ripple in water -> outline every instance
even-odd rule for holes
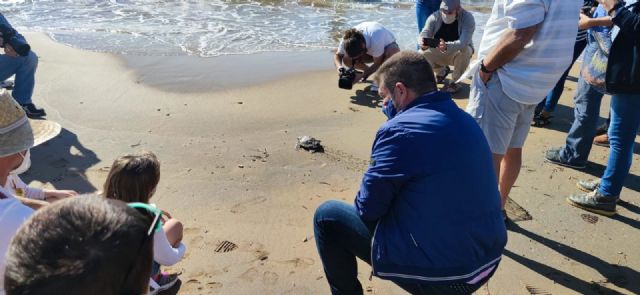
[[[406,49],[413,48],[416,34],[415,13],[412,2],[389,2],[385,1],[349,2],[318,0],[271,0],[257,1],[243,0],[177,1],[113,0],[109,1],[43,0],[37,1],[15,0],[0,0],[0,8],[5,16],[20,30],[40,31],[49,34],[53,39],[82,49],[136,55],[196,55],[206,57],[231,54],[245,54],[269,51],[311,50],[335,48],[343,30],[363,21],[378,21],[393,32],[401,46]],[[474,12],[477,24],[483,24],[487,17],[486,12]],[[465,1],[486,8],[490,0],[471,1]],[[481,32],[477,28],[474,40],[478,43]]]

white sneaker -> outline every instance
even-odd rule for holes
[[[149,295],[155,295],[161,292],[169,289],[175,285],[178,280],[178,274],[170,274],[162,273],[157,283],[154,279],[150,278],[149,285]]]

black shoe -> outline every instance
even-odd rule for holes
[[[27,116],[27,117],[32,118],[40,118],[46,116],[46,114],[45,110],[41,108],[38,108],[32,103],[28,104],[23,104],[21,105]]]

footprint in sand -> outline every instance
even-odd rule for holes
[[[217,289],[222,288],[223,284],[214,280],[212,275],[208,274],[200,274],[193,276],[181,285],[180,293],[184,293],[188,294],[197,293],[198,291],[203,292],[200,294],[211,294],[211,291]]]
[[[315,263],[314,259],[310,258],[298,257],[290,260],[282,261],[279,263],[291,264],[296,268],[305,268],[315,264]]]
[[[267,198],[263,196],[259,196],[236,204],[230,209],[230,212],[235,213],[242,213],[249,209],[249,207],[251,207],[264,202],[268,199]]]
[[[263,275],[263,280],[266,285],[274,285],[278,281],[279,277],[277,273],[269,271],[265,271]]]
[[[204,248],[206,245],[205,240],[203,236],[204,232],[199,228],[187,228],[183,231],[186,238],[187,236],[189,240],[188,244],[190,247],[197,248]]]
[[[252,267],[248,269],[245,272],[239,276],[242,279],[247,281],[252,282],[259,276],[259,273],[257,269]]]

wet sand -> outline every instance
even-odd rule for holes
[[[33,150],[33,167],[25,178],[36,186],[67,188],[88,192],[100,189],[112,162],[118,155],[143,150],[155,151],[162,163],[161,183],[152,201],[184,222],[188,257],[169,269],[182,272],[181,285],[171,290],[180,294],[330,294],[314,244],[312,222],[314,209],[329,198],[352,202],[367,162],[375,132],[384,119],[379,108],[380,100],[362,84],[349,91],[338,89],[329,53],[298,54],[292,60],[275,53],[263,66],[244,63],[255,57],[229,57],[204,61],[176,57],[135,59],[78,50],[53,42],[42,34],[28,34],[27,38],[40,57],[34,101],[47,109],[49,119],[59,122],[65,128],[61,136]],[[572,78],[548,129],[532,128],[525,150],[523,169],[510,197],[530,213],[534,219],[513,224],[504,258],[495,276],[478,294],[640,294],[640,234],[640,174],[638,148],[622,197],[626,202],[618,208],[620,215],[614,218],[597,217],[567,205],[563,198],[578,191],[575,184],[578,179],[599,177],[606,163],[608,149],[594,146],[590,159],[593,163],[586,173],[543,163],[542,152],[549,147],[562,145],[572,119],[572,99],[576,84]],[[360,276],[366,294],[405,294],[402,290],[383,280],[368,281],[369,267],[361,263]],[[326,154],[315,154],[295,150],[296,137],[310,135],[322,140]],[[456,100],[462,107],[466,104],[466,87]],[[601,115],[607,115],[608,98],[603,104]],[[306,59],[313,60],[307,68],[299,69]],[[173,67],[181,67],[177,72],[168,72]]]

